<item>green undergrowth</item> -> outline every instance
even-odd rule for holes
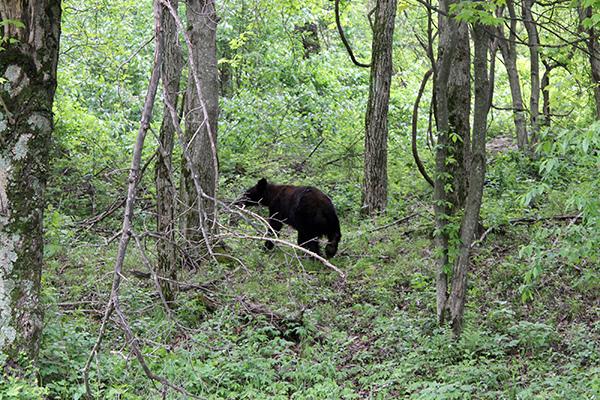
[[[121,304],[133,331],[139,339],[149,367],[155,373],[203,399],[377,399],[400,398],[429,399],[596,399],[600,390],[600,328],[596,288],[574,284],[583,272],[564,266],[549,272],[535,289],[536,299],[524,302],[519,288],[523,283],[523,265],[518,250],[530,228],[521,227],[490,233],[484,243],[476,248],[470,279],[465,330],[460,340],[454,340],[447,329],[438,327],[435,320],[434,260],[431,251],[431,215],[424,212],[402,223],[385,216],[370,222],[350,214],[343,222],[344,236],[340,252],[332,261],[348,275],[345,281],[316,261],[296,258],[294,252],[281,246],[267,253],[259,242],[231,242],[231,254],[243,255],[244,267],[236,263],[208,264],[198,271],[184,271],[180,279],[199,284],[211,281],[220,307],[209,313],[201,296],[196,290],[179,293],[172,318],[166,317],[151,281],[125,275],[121,292]],[[44,281],[44,298],[47,309],[39,373],[41,385],[51,399],[83,398],[82,368],[94,343],[111,284],[116,245],[92,245],[74,240],[50,258]],[[145,376],[120,331],[112,319],[100,352],[90,371],[91,385],[98,398],[139,399],[162,398],[160,386],[151,383]],[[299,320],[303,323],[280,328],[265,314],[248,312],[247,303],[260,304],[272,313]],[[123,270],[146,270],[133,243]],[[293,231],[284,229],[281,237],[293,240]],[[169,389],[167,398],[187,398]]]

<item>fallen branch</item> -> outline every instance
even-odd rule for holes
[[[537,216],[529,217],[524,217],[512,219],[507,222],[512,225],[523,224],[528,224],[545,221],[552,221],[550,220],[559,221],[576,221],[572,223],[580,223],[582,220],[582,213],[577,215],[560,215],[544,217]]]
[[[406,222],[416,216],[420,216],[420,213],[414,213],[407,216],[382,226],[378,227],[376,227],[368,231],[369,233],[374,232],[385,229],[392,226]]]
[[[346,277],[345,273],[322,256],[300,246],[292,243],[291,242],[274,237],[261,236],[257,236],[242,234],[236,237],[243,239],[257,240],[262,241],[267,240],[284,245],[303,252],[308,255],[318,260],[326,266],[334,271],[343,279],[347,278]]]

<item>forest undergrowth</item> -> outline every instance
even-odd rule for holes
[[[420,194],[408,196],[385,215],[368,221],[355,212],[341,212],[343,237],[339,253],[332,261],[348,275],[345,280],[316,261],[302,257],[281,245],[268,253],[260,242],[234,241],[228,244],[231,254],[242,257],[244,266],[232,261],[204,264],[196,270],[185,270],[178,279],[192,286],[177,296],[172,319],[165,314],[152,281],[134,270],[147,272],[138,251],[132,247],[127,255],[121,302],[152,370],[203,399],[248,398],[339,399],[343,398],[488,399],[596,399],[600,389],[600,313],[598,294],[600,287],[597,265],[565,262],[560,256],[543,264],[544,271],[537,280],[527,280],[531,262],[523,251],[541,231],[564,228],[570,220],[541,219],[537,222],[521,218],[525,209],[505,208],[524,193],[508,192],[499,187],[516,177],[502,174],[508,170],[527,174],[528,169],[517,167],[522,160],[509,152],[492,159],[482,224],[487,231],[475,248],[469,282],[465,332],[457,342],[448,329],[438,327],[435,318],[434,260],[431,250],[432,216]],[[95,339],[110,290],[116,243],[98,243],[82,230],[67,235],[68,246],[62,246],[49,258],[44,283],[44,298],[47,308],[40,366],[41,384],[51,398],[80,398],[84,392],[80,373]],[[130,351],[121,331],[113,324],[93,365],[91,376],[95,391],[103,398],[141,399],[161,397],[160,390],[148,381]],[[558,216],[557,202],[549,201],[535,207],[536,216]],[[287,227],[281,237],[294,241],[294,232]],[[153,241],[147,240],[147,253],[152,254]],[[207,296],[217,305],[207,309]],[[185,398],[172,392],[166,398]]]

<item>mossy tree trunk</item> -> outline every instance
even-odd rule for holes
[[[22,355],[33,362],[38,354],[42,325],[42,308],[40,304],[40,285],[43,251],[43,234],[42,227],[44,204],[44,194],[48,171],[48,160],[53,122],[52,106],[55,92],[61,13],[60,0],[3,0],[0,4],[0,21],[14,20],[20,23],[4,25],[0,30],[4,49],[0,53],[0,78],[3,82],[0,86],[0,364],[5,370],[17,372],[24,367]]]
[[[363,202],[363,211],[369,214],[385,210],[387,203],[387,154],[388,114],[390,92],[392,73],[392,52],[394,25],[397,4],[397,0],[377,0],[373,30],[370,84],[369,96],[365,121],[364,185]]]
[[[186,93],[185,120],[186,142],[205,197],[199,194],[190,171],[184,162],[183,175],[186,209],[183,224],[185,237],[189,242],[197,244],[209,236],[200,234],[203,229],[206,234],[214,228],[216,205],[212,198],[216,196],[216,183],[218,174],[216,149],[219,87],[216,48],[216,35],[217,19],[214,0],[187,0],[187,20],[190,37],[192,58],[195,68],[190,65]]]
[[[449,258],[448,252],[449,238],[447,228],[450,209],[450,198],[446,188],[450,182],[449,177],[449,170],[447,161],[449,153],[450,116],[448,100],[448,86],[456,42],[458,37],[458,23],[452,18],[447,16],[449,7],[452,1],[440,0],[439,5],[442,12],[439,16],[439,33],[438,58],[434,72],[434,79],[436,103],[438,135],[436,148],[433,202],[434,208],[436,229],[434,243],[437,254],[436,267],[436,289],[437,319],[440,324],[444,323],[448,296],[448,275],[447,271]]]
[[[163,92],[165,104],[162,123],[159,136],[159,150],[155,170],[155,180],[157,195],[157,231],[161,233],[162,237],[157,243],[158,270],[160,275],[176,281],[177,271],[176,265],[175,228],[175,205],[176,189],[172,169],[172,156],[176,126],[179,122],[174,120],[172,109],[177,110],[178,98],[183,59],[179,42],[176,22],[167,8],[161,5],[161,33],[159,38],[162,42],[163,56],[163,61],[161,69],[164,90]],[[167,302],[174,299],[174,289],[172,283],[166,280],[161,280],[161,288]],[[176,11],[178,7],[178,0],[169,0],[172,6]]]

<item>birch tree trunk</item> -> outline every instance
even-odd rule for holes
[[[178,98],[183,59],[179,42],[176,23],[168,9],[161,4],[162,11],[160,17],[161,34],[158,39],[162,42],[160,47],[164,50],[161,76],[163,81],[165,107],[164,105],[163,119],[159,135],[159,150],[155,170],[155,182],[157,194],[157,231],[162,234],[162,239],[158,240],[157,245],[158,270],[160,276],[176,280],[177,271],[176,264],[175,231],[175,203],[176,189],[172,172],[172,154],[176,129],[174,124],[180,121],[173,121],[170,107],[177,109]],[[161,289],[166,300],[170,302],[174,298],[173,286],[169,281],[161,280]],[[178,7],[178,0],[169,0],[172,6],[176,11]]]
[[[190,35],[192,59],[198,75],[194,77],[194,69],[190,65],[186,96],[185,114],[186,142],[204,194],[211,198],[216,197],[216,183],[218,171],[216,169],[216,149],[219,87],[216,48],[216,37],[217,17],[213,0],[187,0],[186,5],[188,31]],[[192,176],[184,161],[183,173],[184,190],[186,194],[186,216],[184,222],[184,233],[186,238],[193,243],[203,240],[202,231],[208,232],[212,229],[215,213],[215,202],[208,198],[199,198]],[[196,79],[199,80],[200,93],[197,89]]]
[[[375,13],[375,19],[373,29],[372,54],[370,82],[369,96],[365,120],[364,186],[363,201],[363,211],[369,214],[385,210],[387,203],[387,144],[388,124],[387,120],[392,72],[392,53],[393,37],[397,0],[378,0]]]
[[[42,308],[40,304],[40,283],[43,258],[43,238],[42,229],[45,185],[47,180],[49,151],[53,126],[52,106],[55,92],[61,13],[60,0],[3,0],[0,4],[0,20],[19,20],[24,26],[11,24],[5,25],[0,29],[1,37],[16,39],[12,44],[4,40],[4,49],[0,53],[0,79],[5,80],[0,86],[0,369],[19,371],[27,366],[18,364],[23,354],[30,360],[35,360],[38,353],[42,326]]]

